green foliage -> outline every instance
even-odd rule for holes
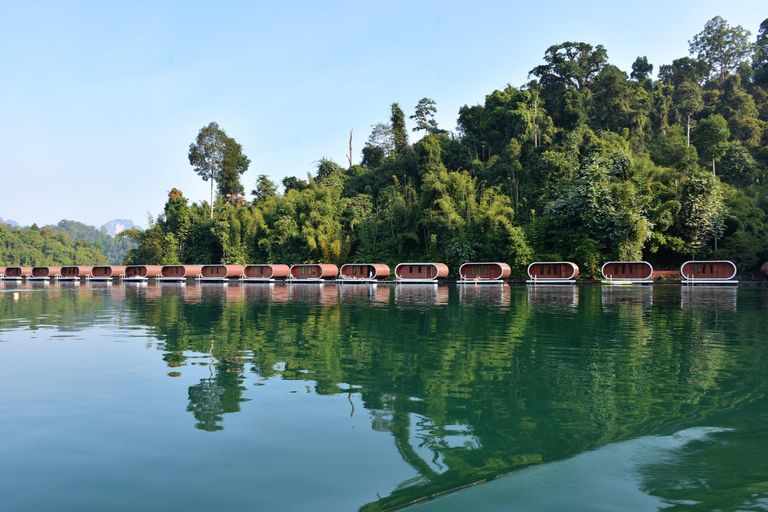
[[[206,203],[191,204],[179,194],[171,194],[163,212],[146,232],[129,232],[139,245],[128,256],[127,261],[203,263],[212,262],[362,262],[445,261],[454,273],[464,261],[507,261],[519,276],[532,259],[569,259],[579,264],[585,277],[596,277],[605,260],[646,260],[663,268],[674,268],[691,255],[729,257],[750,273],[766,255],[768,140],[768,91],[758,79],[765,68],[766,28],[761,26],[751,68],[744,60],[741,26],[733,29],[717,17],[690,43],[702,60],[684,57],[659,66],[659,81],[652,81],[653,66],[642,56],[633,63],[631,76],[608,62],[606,49],[581,42],[568,42],[548,48],[543,63],[530,72],[537,79],[520,88],[510,86],[489,93],[482,104],[459,108],[456,134],[436,129],[434,101],[423,97],[411,118],[425,137],[410,146],[402,110],[393,102],[388,123],[375,125],[362,153],[362,163],[345,169],[328,159],[319,159],[315,175],[284,178],[282,193],[265,174],[258,177],[251,205],[243,201],[237,177],[248,164],[238,145],[233,153],[242,157],[227,187],[220,184],[215,217]],[[224,155],[229,138],[214,124],[206,128],[214,139],[210,155],[196,160],[204,177],[220,179],[213,156],[219,147]],[[699,156],[704,167],[719,162],[719,177],[699,169]],[[205,136],[195,145],[204,157]]]
[[[104,265],[108,263],[97,241],[91,243],[82,238],[72,238],[62,229],[53,229],[47,226],[40,229],[35,225],[28,227],[13,227],[4,223],[0,223],[0,266],[53,266],[76,265]],[[67,225],[73,221],[61,221]]]
[[[97,247],[110,264],[119,264],[127,253],[127,251],[136,245],[129,238],[113,237],[106,232],[106,228],[98,230],[94,227],[79,222],[68,220],[61,220],[58,224],[46,226],[42,229],[48,228],[54,231],[68,234],[73,240],[80,239]]]

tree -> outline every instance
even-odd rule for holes
[[[694,141],[697,148],[702,159],[709,161],[711,158],[713,175],[715,173],[715,161],[723,157],[728,148],[728,141],[730,134],[726,121],[720,114],[714,114],[700,121],[694,130]]]
[[[768,19],[765,19],[760,26],[757,37],[752,61],[752,65],[754,72],[754,82],[761,86],[768,86]]]
[[[629,76],[634,80],[636,80],[642,84],[645,88],[650,88],[651,84],[650,76],[653,71],[654,66],[648,62],[647,55],[642,57],[638,57],[632,65],[632,72]]]
[[[237,196],[243,194],[245,190],[240,181],[240,176],[248,169],[250,162],[249,158],[242,153],[242,146],[234,139],[230,137],[226,137],[225,142],[225,151],[219,179],[218,190],[219,195],[224,196]]]
[[[254,204],[257,204],[277,196],[277,185],[265,175],[261,173],[257,178],[256,188],[250,192],[254,197]]]
[[[206,181],[211,180],[210,220],[213,221],[214,200],[214,181],[219,178],[224,161],[227,148],[227,136],[225,132],[219,128],[217,123],[213,122],[201,129],[197,137],[196,142],[190,145],[188,157],[190,163],[198,174]]]
[[[559,45],[553,45],[546,50],[544,59],[546,63],[533,69],[529,74],[539,77],[542,88],[547,88],[553,85],[568,87],[574,87],[579,90],[584,89],[601,70],[607,61],[607,52],[603,46],[599,45],[593,49],[590,44],[578,42],[566,42]]]
[[[749,55],[751,48],[749,41],[750,32],[739,25],[731,28],[723,18],[717,16],[707,22],[703,31],[695,36],[689,43],[689,53],[697,56],[698,60],[705,62],[713,72],[717,71],[721,83]]]
[[[704,105],[701,95],[701,90],[697,82],[687,81],[680,84],[675,90],[672,97],[676,110],[686,118],[687,145],[690,146],[691,120],[691,116],[702,110]]]
[[[724,228],[724,218],[727,212],[718,179],[714,176],[703,172],[696,172],[691,175],[684,186],[681,201],[680,217],[682,221],[681,226],[683,230],[682,237],[685,241],[688,250],[695,255],[709,240],[722,236]]]
[[[403,112],[398,103],[393,103],[391,107],[391,124],[394,141],[394,149],[396,153],[400,153],[404,151],[408,144],[408,138],[405,123],[405,117]]]
[[[408,118],[415,120],[416,125],[413,129],[414,132],[421,130],[424,130],[427,134],[434,133],[438,130],[438,125],[434,118],[436,111],[435,103],[432,99],[426,98],[422,98],[418,103],[415,109],[415,114]]]

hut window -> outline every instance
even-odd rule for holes
[[[422,272],[422,268],[420,265],[417,270],[418,274],[421,274]]]
[[[632,266],[633,265],[629,265],[629,273],[631,274],[633,273]]]

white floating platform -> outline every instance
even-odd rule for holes
[[[381,281],[373,278],[356,278],[358,279],[352,278],[340,278],[335,280],[336,283],[345,284],[375,284]]]
[[[697,280],[682,280],[681,283],[688,285],[707,285],[716,284],[733,285],[738,284],[739,280],[729,280],[725,279],[721,280],[709,279],[699,279]]]
[[[459,279],[456,284],[459,285],[500,285],[505,284],[505,281],[498,279],[483,279],[479,280],[471,279]]]
[[[527,280],[526,282],[527,284],[542,285],[567,285],[576,284],[576,281],[572,279],[539,279],[537,280]]]
[[[630,285],[641,284],[639,285],[646,284],[653,284],[653,280],[633,280],[602,280],[601,283],[603,285]]]
[[[278,280],[271,278],[244,278],[240,280],[240,282],[245,283],[252,283],[256,284],[260,283],[265,284],[271,284],[276,282]]]

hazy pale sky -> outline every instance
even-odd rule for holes
[[[346,167],[350,129],[354,129],[353,147],[356,164],[373,124],[388,121],[391,103],[398,102],[408,117],[421,97],[436,101],[439,127],[454,131],[459,107],[483,103],[485,95],[508,84],[519,86],[528,81],[528,71],[541,63],[547,47],[570,40],[606,46],[610,62],[629,73],[635,57],[646,55],[655,68],[688,54],[688,42],[716,14],[756,34],[768,11],[765,1],[612,1],[486,2],[414,0],[375,3],[355,1],[219,2],[3,1],[0,29],[0,217],[25,224],[53,224],[64,218],[97,226],[120,217],[146,226],[147,213],[157,216],[174,186],[195,203],[208,198],[209,184],[199,178],[188,163],[187,150],[201,128],[214,120],[242,145],[252,164],[241,180],[250,192],[259,173],[279,182],[286,176],[306,177],[324,156]]]

